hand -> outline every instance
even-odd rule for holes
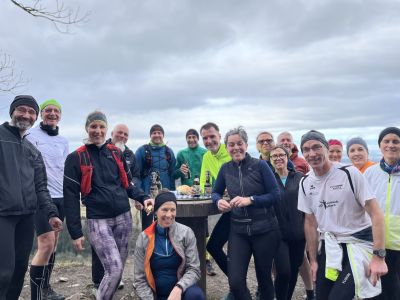
[[[52,217],[49,219],[49,223],[51,226],[53,231],[55,232],[59,232],[63,230],[63,222],[57,217]]]
[[[244,207],[249,205],[253,202],[250,199],[250,197],[245,197],[237,196],[230,201],[230,206],[233,207]]]
[[[81,237],[75,240],[73,240],[73,245],[75,250],[79,251],[83,251],[85,249],[84,246],[85,239],[84,236]]]
[[[317,271],[318,269],[318,265],[317,261],[310,261],[310,266],[311,274],[313,282],[316,282]]]
[[[143,209],[143,205],[139,202],[135,200],[134,205],[137,210],[142,210]]]
[[[180,168],[181,173],[182,173],[186,176],[189,170],[188,166],[186,164],[182,164]]]
[[[385,275],[388,271],[388,269],[384,259],[380,258],[375,255],[373,255],[367,272],[367,276],[370,277],[371,282],[374,287],[382,275]]]
[[[151,214],[154,209],[154,199],[148,199],[144,201],[144,208],[147,214],[147,216]]]
[[[218,200],[217,204],[218,208],[221,212],[227,212],[231,210],[231,206],[230,206],[229,202],[223,199],[219,199],[221,200]]]
[[[182,296],[182,292],[181,288],[180,288],[176,286],[172,289],[172,290],[167,299],[168,300],[181,300]]]

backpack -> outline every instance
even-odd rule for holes
[[[347,165],[339,168],[337,169],[344,171],[346,173],[348,180],[350,184],[350,186],[355,197],[355,195],[354,186],[351,178],[349,170],[346,168],[352,165]],[[301,181],[301,185],[304,195],[306,195],[303,181],[308,177],[308,174],[304,176]]]
[[[93,166],[91,162],[89,153],[85,144],[84,146],[79,147],[76,151],[79,157],[80,163],[80,168],[82,176],[81,179],[81,192],[82,198],[86,197],[91,191],[92,184]],[[119,171],[120,178],[122,183],[122,185],[125,189],[129,187],[129,182],[123,163],[122,154],[121,150],[112,144],[107,144],[106,146],[110,151],[118,167]]]
[[[145,153],[144,160],[145,158],[145,162],[141,176],[141,177],[145,177],[149,174],[152,167],[152,159],[151,148],[149,144],[144,144],[146,145],[143,145]],[[171,159],[171,152],[170,148],[166,145],[165,146],[165,160],[167,161],[168,165],[170,165]]]

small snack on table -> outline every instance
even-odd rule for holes
[[[182,195],[191,195],[192,191],[192,188],[190,186],[186,185],[182,185],[177,187],[177,192]]]

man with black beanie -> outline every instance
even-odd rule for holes
[[[47,186],[47,180],[45,166],[41,154],[26,138],[26,132],[34,124],[38,117],[39,107],[35,99],[28,95],[16,96],[10,107],[10,113],[11,121],[0,124],[0,209],[0,239],[2,243],[0,250],[0,299],[18,299],[23,285],[24,277],[27,268],[34,235],[34,214],[39,208],[47,218],[54,231],[62,231],[62,222],[58,217],[58,212],[51,199]]]

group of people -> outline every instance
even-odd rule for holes
[[[0,249],[0,299],[18,299],[27,268],[35,230],[38,241],[38,249],[31,262],[30,273],[31,299],[65,299],[51,288],[50,279],[55,260],[57,239],[64,218],[75,249],[82,250],[85,246],[80,210],[82,203],[86,208],[87,234],[92,250],[92,276],[97,299],[112,299],[118,287],[124,286],[121,280],[129,248],[129,238],[133,227],[129,198],[135,200],[135,207],[142,210],[142,231],[137,240],[134,256],[134,286],[140,299],[205,299],[204,293],[196,284],[201,275],[195,235],[190,228],[175,221],[177,206],[175,182],[191,186],[195,177],[200,177],[200,188],[204,191],[207,176],[213,188],[211,197],[222,214],[209,236],[207,250],[223,273],[228,277],[229,293],[225,299],[252,299],[246,281],[249,262],[253,256],[258,284],[257,299],[292,299],[299,272],[304,282],[308,299],[351,299],[355,296],[364,299],[400,299],[400,128],[386,127],[379,135],[378,144],[383,156],[380,162],[374,163],[369,160],[367,143],[360,137],[349,139],[346,151],[353,165],[348,166],[340,163],[344,147],[339,140],[327,140],[321,132],[312,130],[302,135],[300,147],[302,158],[290,132],[282,132],[275,141],[271,132],[263,131],[255,137],[259,158],[251,157],[248,151],[248,135],[242,126],[229,130],[223,140],[218,125],[211,122],[204,124],[199,131],[190,128],[186,133],[187,147],[176,154],[164,142],[164,128],[157,124],[151,126],[149,143],[139,147],[135,153],[126,146],[130,131],[124,123],[116,125],[107,141],[108,124],[106,115],[100,111],[91,112],[86,118],[85,127],[87,138],[82,146],[70,153],[67,140],[59,135],[58,124],[61,118],[61,106],[54,98],[39,105],[32,96],[20,95],[10,105],[10,121],[0,125],[0,190],[0,238],[6,243]],[[163,188],[154,199],[150,195],[151,177],[156,172]],[[207,274],[215,275],[211,261],[207,258]],[[40,114],[42,121],[38,126],[31,128]],[[200,137],[206,148],[199,146]],[[223,250],[228,242],[228,252]]]

